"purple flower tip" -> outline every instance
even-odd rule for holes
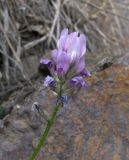
[[[74,78],[70,80],[70,85],[73,87],[83,87],[87,86],[87,84],[85,80],[84,81],[83,77],[79,76],[78,77],[74,77]]]
[[[55,86],[56,82],[53,77],[49,76],[47,76],[44,81],[44,86],[46,87],[50,86],[51,87]]]
[[[69,103],[68,102],[68,96],[64,95],[65,96],[62,96],[57,100],[63,102],[65,104]]]
[[[47,59],[41,59],[40,62],[40,64],[42,64],[46,65],[51,73],[55,72],[55,66],[51,60]]]
[[[85,68],[81,71],[81,75],[87,77],[91,76],[90,70],[89,72],[87,68]]]
[[[40,61],[40,65],[41,64],[49,65],[51,62],[51,60],[47,59],[41,59]]]

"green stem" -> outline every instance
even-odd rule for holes
[[[46,128],[38,144],[34,150],[34,151],[29,160],[35,160],[36,157],[41,149],[41,148],[44,144],[47,138],[49,132],[55,121],[57,114],[59,110],[62,106],[62,103],[58,103],[57,101],[57,104],[49,120],[48,121],[47,127]],[[61,97],[62,93],[62,83],[60,83],[60,89],[58,95],[58,97]]]

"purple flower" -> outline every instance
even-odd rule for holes
[[[53,77],[49,76],[47,76],[44,81],[44,86],[46,87],[51,86],[49,87],[54,87],[56,83],[56,82]]]
[[[84,79],[82,78],[84,77],[79,76],[77,77],[75,77],[70,80],[70,85],[71,87],[75,87],[80,88],[88,86],[88,85]]]
[[[82,76],[89,76],[90,74],[91,73],[87,70],[85,62],[86,44],[86,38],[84,34],[79,34],[81,33],[77,32],[68,33],[68,29],[67,28],[62,31],[59,39],[57,43],[57,49],[54,49],[52,52],[51,57],[52,55],[52,60],[46,59],[40,61],[41,64],[47,65],[52,75],[58,75],[59,80],[61,78],[59,77],[65,76],[63,77],[68,76],[68,78],[79,75]]]
[[[52,76],[48,76],[45,78],[44,85],[46,87],[50,87],[52,91],[53,91],[59,96],[60,96],[58,100],[62,103],[66,103],[70,97],[72,97],[78,93],[80,89],[88,86],[88,84],[84,79],[84,77],[88,76],[92,76],[91,75],[86,66],[85,60],[86,46],[86,36],[77,32],[68,33],[68,29],[64,29],[61,33],[60,37],[57,43],[57,48],[52,51],[51,55],[51,59],[41,59],[40,63],[47,66]]]
[[[58,54],[57,52],[56,57],[59,57],[57,56],[63,52],[61,51],[65,51],[65,52],[69,58],[70,65],[72,62],[72,64],[76,62],[76,60],[77,60],[84,56],[86,51],[86,39],[85,35],[81,34],[78,33],[80,32],[73,32],[69,34],[68,33],[68,29],[64,29],[61,33],[61,35],[59,39],[57,44],[58,48],[57,51],[58,49]]]
[[[64,29],[61,33],[61,35],[58,41],[57,45],[57,49],[53,50],[52,53],[52,57],[56,65],[56,67],[58,75],[66,75],[69,70],[69,69],[72,65],[75,73],[80,73],[86,68],[85,61],[86,43],[86,39],[85,35],[81,34],[80,34],[77,32],[73,32],[69,34],[68,33],[68,29]]]
[[[58,101],[62,101],[60,102],[66,104],[68,103],[68,96],[65,95],[61,96],[58,100]]]
[[[51,60],[47,59],[42,59],[41,58],[40,63],[43,64],[50,66],[52,62]]]
[[[52,51],[52,58],[53,56],[55,60],[57,73],[59,76],[64,75],[66,74],[69,68],[70,64],[69,58],[66,52],[64,51],[63,50],[60,54],[58,51],[54,51],[53,53]],[[57,54],[58,54],[57,57],[54,57],[56,55]]]

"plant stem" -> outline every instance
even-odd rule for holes
[[[57,105],[56,105],[54,110],[49,120],[48,121],[47,127],[46,128],[41,138],[42,139],[40,139],[38,144],[34,150],[34,151],[29,160],[35,160],[36,157],[41,149],[41,148],[44,144],[47,138],[49,132],[54,123],[58,112],[62,106],[64,104],[57,102]],[[61,97],[62,93],[62,83],[60,83],[60,89],[58,95],[59,99]]]
[[[56,118],[56,116],[60,107],[60,105],[57,105],[55,108],[55,109],[49,121],[48,122],[47,126],[39,142],[32,155],[30,159],[31,160],[35,160],[35,159],[39,152],[42,146],[43,146],[49,132],[52,126],[53,125]]]

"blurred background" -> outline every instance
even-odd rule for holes
[[[70,31],[79,31],[87,35],[87,49],[88,47],[87,56],[87,62],[90,70],[94,70],[101,61],[106,60],[112,63],[116,61],[122,61],[125,65],[129,64],[129,4],[129,0],[5,0],[0,0],[0,101],[7,98],[9,94],[18,88],[27,85],[33,86],[33,84],[39,75],[39,70],[42,70],[39,66],[39,61],[42,56],[49,56],[51,50],[56,47],[56,42],[62,29],[65,28],[69,28]]]

